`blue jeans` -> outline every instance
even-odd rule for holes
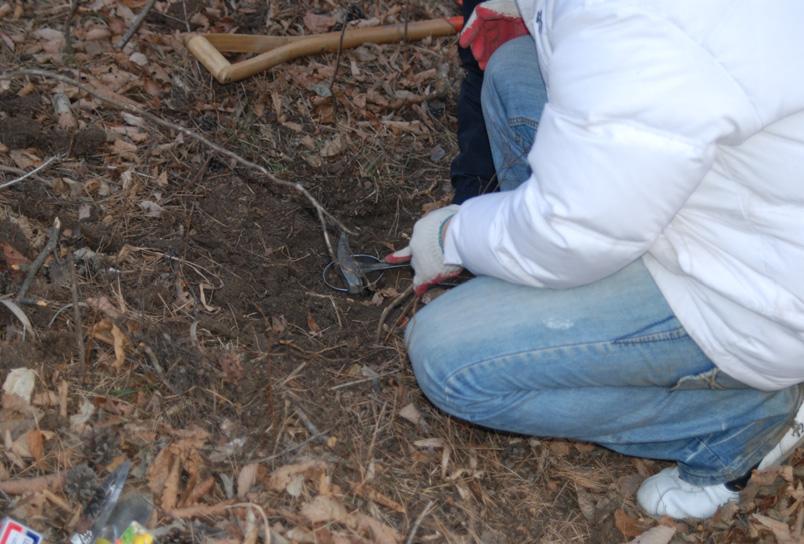
[[[414,316],[405,335],[416,378],[428,398],[445,412],[485,427],[535,436],[558,437],[593,442],[628,455],[678,461],[682,479],[698,485],[722,483],[741,477],[757,464],[784,434],[802,398],[799,386],[771,393],[752,389],[720,372],[683,329],[640,260],[611,276],[592,284],[567,290],[549,290],[516,285],[490,277],[476,277],[437,298]],[[545,99],[532,40],[526,37],[505,44],[492,58],[484,75],[483,106],[501,188],[510,189],[529,176],[526,159]]]

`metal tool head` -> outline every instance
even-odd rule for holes
[[[326,286],[336,291],[357,295],[364,294],[381,279],[385,270],[410,267],[410,263],[388,263],[375,256],[364,254],[352,254],[346,234],[342,232],[336,253],[336,261],[331,262],[323,269],[322,278]]]
[[[346,233],[341,232],[336,253],[336,264],[346,285],[346,292],[353,294],[359,294],[364,290],[365,282],[365,275],[361,270],[357,261],[351,251]]]

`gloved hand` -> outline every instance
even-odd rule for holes
[[[460,274],[461,267],[444,264],[443,238],[445,226],[452,217],[459,210],[459,205],[451,205],[446,207],[434,210],[425,215],[415,223],[410,242],[408,246],[385,257],[386,262],[394,264],[410,262],[415,272],[414,277],[414,291],[416,296],[420,296],[430,287]]]
[[[490,0],[480,4],[473,10],[460,35],[459,43],[461,47],[470,48],[481,69],[485,70],[488,61],[495,50],[505,42],[528,33],[527,27],[521,17],[515,0]]]

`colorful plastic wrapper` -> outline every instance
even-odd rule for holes
[[[43,541],[41,535],[35,531],[16,521],[8,517],[4,517],[0,523],[0,544],[41,544]]]
[[[123,534],[112,543],[105,539],[99,539],[96,544],[156,544],[153,535],[145,528],[140,524],[136,522],[132,522],[132,523],[123,533]]]

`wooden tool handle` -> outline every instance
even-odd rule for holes
[[[227,75],[232,66],[230,62],[212,45],[204,35],[195,34],[188,37],[185,44],[187,48],[199,62],[205,66],[215,79],[222,83],[228,81]]]
[[[309,36],[287,37],[255,36],[212,34],[208,38],[203,35],[193,35],[187,41],[187,47],[220,83],[238,81],[288,61],[305,56],[327,52],[337,52],[339,48],[348,49],[367,43],[381,44],[417,40],[432,36],[436,37],[452,35],[461,29],[463,21],[462,17],[454,17],[374,27],[347,29],[343,34],[343,41],[341,45],[341,32],[333,32]],[[231,64],[221,55],[220,51],[246,52],[251,51],[265,51],[252,58]]]

